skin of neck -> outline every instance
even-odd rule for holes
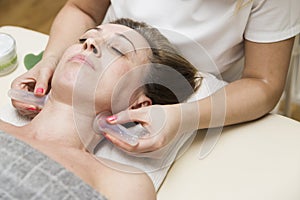
[[[47,142],[51,142],[56,144],[70,147],[92,152],[96,146],[101,140],[104,137],[99,135],[92,128],[93,121],[95,117],[95,114],[76,111],[75,110],[72,105],[62,102],[53,100],[49,94],[50,97],[40,113],[28,124],[23,127],[25,129],[27,136],[28,136],[37,140]]]

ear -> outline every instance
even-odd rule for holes
[[[130,107],[130,109],[135,109],[140,108],[145,106],[149,106],[152,105],[152,100],[144,94],[142,94],[144,93],[140,94]]]

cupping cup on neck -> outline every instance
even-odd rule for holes
[[[104,112],[97,115],[94,121],[93,127],[95,131],[99,134],[101,134],[104,132],[111,135],[116,138],[132,146],[138,145],[138,141],[140,137],[144,136],[149,133],[139,124],[137,124],[131,123],[130,128],[127,123],[127,128],[122,125],[118,124],[112,125],[107,122],[106,119],[107,116],[110,116],[110,113],[106,112]],[[134,124],[134,126],[131,125]]]
[[[48,97],[47,95],[40,97],[35,96],[33,92],[30,92],[22,90],[10,89],[8,92],[8,96],[12,99],[22,102],[32,105],[40,107],[43,107]]]

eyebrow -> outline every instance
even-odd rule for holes
[[[90,28],[85,31],[86,32],[90,30],[94,30],[101,31],[103,30],[99,27],[93,27],[95,28]]]
[[[136,49],[132,41],[127,37],[123,34],[121,33],[115,33],[116,35],[123,38],[129,42],[132,46],[133,48],[135,53],[136,53]],[[86,30],[86,32],[90,30],[95,30],[100,32],[101,31],[103,30],[99,27],[93,27],[95,28],[90,28]]]
[[[133,48],[135,53],[136,53],[136,49],[132,41],[127,37],[123,34],[121,33],[115,33],[116,35],[125,39],[131,44]]]

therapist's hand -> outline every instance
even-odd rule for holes
[[[49,89],[49,84],[54,71],[56,67],[56,59],[52,58],[43,58],[40,62],[36,64],[33,68],[15,79],[11,84],[11,88],[20,90],[24,90],[34,92],[36,96],[44,96]],[[14,100],[11,101],[13,105],[18,111],[21,115],[31,118],[35,117],[40,111],[41,108],[39,108],[36,106],[32,105],[22,102]]]
[[[161,148],[169,143],[176,135],[178,131],[180,122],[180,113],[177,105],[167,105],[165,106],[156,105],[152,106],[144,107],[138,109],[126,110],[107,118],[107,121],[112,124],[122,124],[133,121],[141,123],[142,126],[151,134],[139,139],[139,143],[135,146],[129,145],[108,134],[105,134],[105,137],[111,141],[115,145],[126,151],[138,153],[154,151]]]
[[[177,134],[182,134],[188,131],[195,130],[198,128],[198,119],[196,123],[189,123],[185,120],[189,120],[187,114],[194,118],[196,112],[194,108],[191,113],[191,106],[182,106],[182,104],[175,104],[173,105],[156,105],[144,107],[138,109],[126,110],[114,115],[107,118],[107,122],[111,124],[121,124],[134,121],[135,122],[139,122],[150,134],[143,137],[139,139],[139,143],[135,146],[132,146],[121,141],[109,134],[105,134],[105,137],[111,141],[115,145],[124,150],[130,152],[138,153],[142,153],[154,151],[159,149],[165,146],[171,142]]]

